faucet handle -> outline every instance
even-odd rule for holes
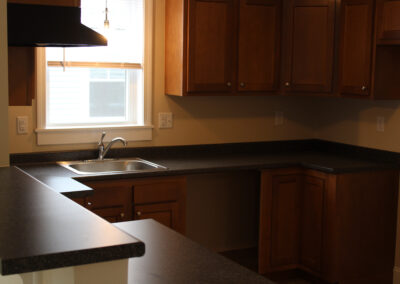
[[[98,144],[99,146],[103,145],[103,140],[106,135],[106,132],[103,131],[101,135],[101,138]]]

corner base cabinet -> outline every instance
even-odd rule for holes
[[[349,284],[360,283],[372,283],[391,284],[393,274],[396,232],[398,182],[399,176],[398,171],[388,170],[338,174],[328,174],[312,170],[297,168],[267,170],[262,172],[260,199],[259,262],[259,272],[263,274],[292,269],[301,269],[329,283]]]
[[[143,178],[131,179],[107,180],[89,181],[83,183],[93,189],[93,194],[84,198],[73,198],[74,201],[88,209],[94,213],[110,222],[116,222],[145,219],[151,218],[183,234],[185,233],[186,180],[184,176],[175,177],[169,177]]]

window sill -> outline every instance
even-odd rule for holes
[[[51,145],[72,144],[91,143],[95,143],[99,141],[102,132],[105,131],[107,134],[104,140],[106,143],[115,137],[122,137],[128,141],[147,141],[152,140],[152,133],[153,126],[126,126],[110,127],[76,128],[72,128],[36,129],[37,137],[37,145]]]

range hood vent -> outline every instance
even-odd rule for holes
[[[107,41],[105,37],[82,24],[81,23],[81,9],[78,7],[66,7],[54,6],[34,5],[7,3],[8,33],[8,46],[25,46],[48,47],[73,47],[96,46],[103,46],[107,45]]]

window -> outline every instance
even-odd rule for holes
[[[48,48],[39,48],[37,52],[38,72],[38,125],[37,132],[39,145],[52,144],[85,143],[98,141],[101,130],[111,134],[106,136],[109,140],[116,136],[122,136],[131,141],[151,140],[151,73],[152,1],[146,0],[108,0],[108,17],[110,24],[109,30],[104,28],[105,13],[105,2],[96,0],[81,0],[82,14],[82,23],[86,25],[100,33],[105,34],[108,40],[108,47]]]

